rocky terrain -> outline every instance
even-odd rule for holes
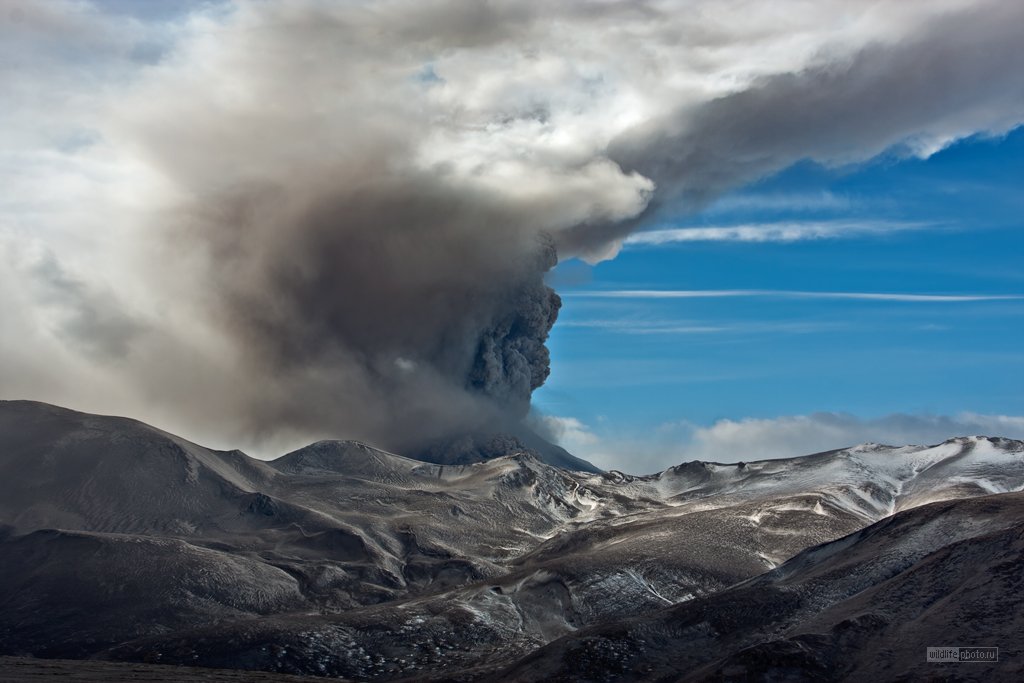
[[[802,676],[920,676],[926,645],[1003,645],[1011,668],[1019,572],[1024,443],[998,438],[964,437],[933,446],[892,447],[870,444],[800,458],[731,464],[689,462],[649,476],[562,470],[527,449],[468,464],[444,465],[412,460],[349,441],[320,442],[265,463],[237,451],[213,451],[133,420],[83,414],[39,403],[0,401],[0,654],[258,670],[365,680],[506,678],[522,680],[713,679]]]
[[[500,674],[503,679],[521,681],[627,680],[761,681],[796,680],[902,681],[923,680],[1022,680],[1024,669],[1019,635],[1024,629],[1024,493],[936,503],[900,513],[836,541],[806,550],[776,569],[712,595],[674,605],[655,614],[581,630],[544,647]],[[1000,647],[999,663],[925,664],[925,648],[929,646]]]

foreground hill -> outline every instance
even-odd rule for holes
[[[441,465],[404,458],[356,442],[322,441],[266,463],[234,451],[213,451],[130,419],[87,415],[35,402],[0,402],[0,622],[0,654],[58,657],[95,657],[368,678],[465,676],[509,665],[534,650],[594,627],[709,600],[731,586],[765,575],[808,548],[846,536],[902,510],[917,511],[921,504],[1024,490],[1024,443],[996,438],[964,437],[931,447],[866,445],[799,458],[728,465],[692,461],[647,477],[564,470],[523,451],[471,464]]]
[[[672,606],[651,615],[585,629],[547,645],[500,674],[503,679],[519,681],[638,680],[838,680],[859,681],[940,679],[967,680],[1021,680],[1024,674],[1020,636],[1024,629],[1024,493],[936,503],[906,511],[838,540],[805,550],[778,568],[707,597]],[[926,664],[926,647],[952,646],[1000,647],[1000,663],[974,663],[964,669],[954,664]]]

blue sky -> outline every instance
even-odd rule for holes
[[[746,241],[726,230],[704,232],[703,237],[655,245],[627,244],[618,257],[591,267],[578,261],[561,263],[551,279],[565,301],[550,341],[553,372],[547,384],[535,395],[535,404],[546,414],[575,417],[595,437],[642,442],[674,425],[691,426],[682,434],[669,428],[663,450],[677,440],[680,451],[693,429],[723,420],[761,419],[829,412],[860,420],[863,440],[873,440],[871,421],[895,413],[927,419],[964,413],[1024,415],[1024,268],[1024,128],[1003,136],[966,139],[925,159],[902,157],[897,150],[863,165],[828,169],[808,161],[727,195],[695,213],[662,220],[653,230],[753,226]],[[683,291],[756,290],[727,296],[657,298],[643,293],[618,299],[625,290]],[[807,293],[913,294],[924,299],[811,297]],[[748,240],[781,225],[790,227],[789,239]],[[934,438],[957,427],[937,425]],[[600,442],[571,443],[580,451]]]

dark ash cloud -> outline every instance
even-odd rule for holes
[[[284,422],[306,429],[358,436],[403,452],[450,432],[475,428],[500,416],[519,419],[527,413],[531,393],[549,376],[549,355],[544,343],[557,316],[560,299],[542,280],[557,259],[550,238],[521,229],[514,211],[487,198],[460,195],[442,182],[406,174],[399,179],[368,178],[352,189],[343,183],[316,192],[310,201],[283,212],[279,204],[294,191],[288,186],[201,199],[192,209],[193,221],[186,227],[171,227],[171,236],[187,235],[185,250],[200,248],[206,266],[195,274],[210,292],[208,312],[235,341],[252,376],[287,388],[284,401],[255,396],[253,427]]]

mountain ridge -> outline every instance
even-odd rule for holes
[[[546,463],[527,450],[480,462],[453,465],[421,462],[352,441],[321,441],[265,462],[236,451],[214,451],[136,421],[85,414],[31,402],[0,402],[0,558],[0,654],[141,660],[369,679],[429,678],[498,671],[533,651],[586,630],[705,600],[786,565],[803,553],[925,504],[1019,496],[1024,488],[1024,442],[992,437],[959,437],[931,446],[856,446],[803,457],[732,464],[692,461],[649,475],[564,470]]]

